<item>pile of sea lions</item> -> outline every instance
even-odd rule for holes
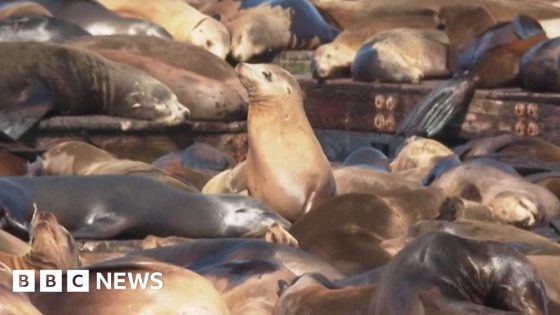
[[[190,120],[224,122],[247,120],[248,152],[242,162],[210,145],[197,143],[147,162],[117,155],[89,142],[62,139],[32,156],[0,149],[0,314],[34,314],[209,314],[504,315],[559,315],[560,309],[560,148],[556,140],[503,134],[452,146],[421,135],[436,135],[477,89],[519,85],[535,91],[557,91],[557,42],[540,23],[560,16],[560,10],[538,5],[500,0],[473,0],[467,6],[458,1],[282,0],[160,0],[152,2],[115,0],[0,1],[0,141],[13,143],[44,115],[106,115],[178,126]],[[260,62],[283,50],[315,50],[314,73],[321,80],[348,75],[359,81],[416,82],[432,78],[449,78],[413,110],[399,130],[407,136],[396,152],[389,155],[367,144],[330,161],[304,111],[304,94],[295,76],[277,65]],[[62,270],[62,292],[14,292],[12,278],[15,270]],[[127,282],[122,290],[97,289],[96,277],[117,272],[133,274],[161,273],[162,287],[139,289]],[[71,269],[89,272],[89,292],[66,292]]]

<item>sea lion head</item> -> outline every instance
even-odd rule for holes
[[[291,20],[289,12],[278,7],[274,8],[264,7],[257,7],[248,10],[240,17],[232,21],[228,24],[232,37],[232,55],[234,59],[240,62],[246,62],[257,56],[274,52],[283,48],[290,42],[291,34],[290,28]]]
[[[71,235],[63,226],[59,225],[55,215],[49,212],[42,212],[36,211],[31,221],[30,238],[31,250],[27,257],[33,265],[43,268],[67,269],[79,266],[79,254],[74,240]]]
[[[283,103],[295,97],[301,98],[301,91],[298,83],[294,77],[287,71],[278,66],[267,64],[250,64],[240,63],[235,69],[239,77],[242,84],[246,89],[249,95],[251,105],[260,104],[266,104],[266,101],[273,100],[282,100]]]
[[[489,205],[493,212],[498,217],[506,222],[522,228],[530,228],[537,223],[538,207],[536,203],[527,197],[512,191],[507,191],[500,193],[492,199]]]
[[[252,198],[243,196],[242,195],[218,195],[220,199],[230,209],[224,213],[223,221],[225,228],[225,232],[230,235],[232,234],[256,236],[261,236],[265,234],[268,227],[274,224],[278,224],[285,229],[289,229],[291,225],[288,221],[280,216],[277,212],[273,210],[265,204]]]
[[[357,52],[354,52],[346,46],[334,42],[332,43],[324,44],[317,48],[312,59],[312,70],[313,74],[316,79],[324,79],[348,76],[351,64]]]
[[[204,48],[224,60],[230,50],[230,35],[226,27],[218,21],[209,17],[201,20],[193,29],[190,34],[191,43],[197,46]]]

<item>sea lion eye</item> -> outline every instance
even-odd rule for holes
[[[212,47],[213,45],[212,41],[208,40],[206,42],[206,46],[208,47]]]
[[[272,80],[272,75],[270,71],[263,71],[262,73],[265,78],[266,80],[267,78],[267,81],[271,82]]]

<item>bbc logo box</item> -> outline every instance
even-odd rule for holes
[[[63,292],[63,275],[62,270],[41,270],[39,273],[39,292]],[[36,292],[36,271],[32,270],[13,270],[12,287],[13,292]],[[66,292],[89,292],[89,270],[67,270],[66,275]]]

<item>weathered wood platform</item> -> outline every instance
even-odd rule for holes
[[[333,160],[340,160],[351,150],[361,146],[372,144],[391,152],[396,143],[393,135],[398,122],[439,82],[426,82],[417,85],[356,83],[348,79],[330,81],[320,86],[308,76],[297,76],[306,98],[304,104],[309,119],[329,158]],[[182,149],[194,142],[206,142],[230,153],[238,160],[243,159],[247,148],[246,125],[245,121],[228,123],[188,122],[179,126],[168,126],[135,120],[98,116],[83,117],[56,117],[44,120],[22,139],[23,143],[36,148],[46,148],[59,141],[71,139],[79,139],[91,142],[114,153],[119,157],[150,161],[167,152]],[[560,94],[547,94],[531,93],[517,89],[501,89],[477,92],[466,113],[454,120],[444,133],[444,140],[451,143],[457,143],[475,138],[513,132],[521,135],[540,136],[560,145]]]

